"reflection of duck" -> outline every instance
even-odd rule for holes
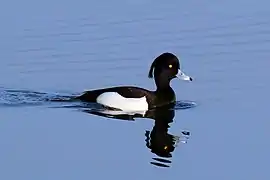
[[[174,116],[174,110],[162,110],[154,112],[154,118],[155,122],[151,132],[147,130],[145,134],[146,138],[146,145],[152,152],[161,157],[166,157],[164,158],[172,157],[171,152],[173,152],[175,148],[176,138],[176,137],[170,134],[168,134],[169,122],[170,124],[173,120]]]
[[[180,140],[185,137],[186,141],[190,133],[185,131],[179,136],[175,136],[168,133],[169,123],[172,123],[175,115],[175,110],[169,107],[165,107],[149,111],[145,113],[139,113],[141,112],[133,113],[126,113],[122,111],[105,110],[95,110],[89,109],[83,111],[92,114],[115,119],[128,120],[134,120],[134,118],[149,118],[154,120],[154,125],[151,131],[146,131],[145,135],[146,137],[145,142],[146,140],[146,146],[150,149],[152,153],[156,154],[160,158],[153,158],[156,162],[151,162],[151,164],[164,167],[170,167],[166,163],[171,163],[171,161],[165,158],[172,158],[172,153]]]
[[[189,136],[189,132],[182,132],[183,137],[172,135],[168,133],[168,130],[170,126],[169,124],[173,122],[173,119],[175,115],[175,109],[162,108],[151,113],[153,113],[151,118],[155,120],[154,126],[151,131],[146,131],[145,135],[146,137],[146,145],[151,151],[153,153],[160,157],[161,158],[152,158],[155,160],[160,162],[151,162],[151,164],[164,167],[169,167],[166,163],[171,163],[171,162],[168,158],[172,158],[172,153],[175,149],[178,143],[182,138],[186,138]]]

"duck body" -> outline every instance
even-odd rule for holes
[[[120,86],[116,87],[106,88],[89,91],[87,91],[82,95],[76,98],[82,101],[99,103],[100,104],[113,108],[128,111],[133,111],[131,110],[139,111],[143,111],[148,110],[159,107],[169,104],[174,103],[176,99],[175,94],[172,88],[156,91],[151,91],[143,88],[132,86]]]
[[[176,98],[174,90],[170,86],[170,81],[177,77],[184,80],[192,81],[192,78],[184,74],[180,69],[180,64],[178,58],[174,54],[170,53],[163,53],[154,60],[150,68],[148,75],[149,78],[154,78],[157,90],[153,91],[142,88],[133,86],[119,86],[106,88],[87,91],[81,95],[75,98],[86,102],[93,102],[98,103],[110,108],[126,111],[145,111],[156,108],[176,103]]]

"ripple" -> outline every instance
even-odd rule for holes
[[[186,109],[193,108],[197,106],[196,102],[187,100],[180,100],[182,101],[177,101],[175,106],[174,109],[177,110]]]
[[[113,111],[114,115],[117,111],[110,109],[107,108],[97,103],[91,103],[83,102],[76,100],[72,99],[76,96],[74,93],[69,94],[59,93],[55,92],[55,93],[40,92],[27,90],[17,90],[0,88],[0,107],[12,107],[31,106],[50,105],[50,107],[55,108],[71,108],[80,110],[101,111],[108,110]],[[176,110],[181,110],[193,108],[197,106],[197,105],[194,101],[184,100],[180,100],[182,101],[177,101],[176,104],[173,109]],[[126,112],[121,111],[117,113],[122,114]]]

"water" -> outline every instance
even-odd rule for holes
[[[5,1],[0,7],[1,30],[0,35],[0,68],[0,179],[12,180],[16,179],[109,179],[248,179],[269,179],[269,120],[269,67],[270,23],[269,2],[265,0],[257,1],[182,1],[174,1],[166,4],[160,1],[136,1],[100,2],[79,1],[75,2],[53,1],[40,2],[28,0],[21,2]],[[173,80],[172,87],[176,90],[178,102],[195,102],[197,106],[187,109],[177,108],[173,111],[165,111],[163,119],[172,120],[166,133],[166,121],[161,126],[162,132],[155,131],[151,144],[167,142],[169,152],[172,144],[178,144],[171,154],[171,158],[159,157],[146,145],[157,121],[150,118],[135,118],[135,120],[120,120],[91,114],[85,111],[85,105],[63,102],[51,102],[47,99],[79,94],[85,90],[120,85],[134,85],[154,89],[154,82],[147,78],[148,69],[154,58],[165,51],[170,51],[180,57],[183,71],[195,79],[190,83]],[[170,167],[155,166],[164,164]],[[174,113],[174,117],[168,116]]]

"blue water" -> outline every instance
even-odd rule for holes
[[[74,2],[60,1],[6,1],[1,3],[0,10],[1,31],[0,36],[0,179],[11,180],[25,179],[29,180],[88,179],[210,179],[270,179],[268,168],[270,164],[269,121],[269,98],[270,86],[269,82],[270,52],[270,19],[269,2],[265,0],[257,1],[179,1],[124,1],[110,2],[78,1]],[[164,138],[171,137],[167,142],[176,146],[169,158],[160,157],[152,151],[149,136],[158,121],[148,118],[135,118],[135,120],[120,120],[86,113],[84,105],[64,102],[49,102],[47,98],[64,97],[80,93],[85,90],[120,85],[134,85],[154,89],[154,82],[146,77],[149,67],[155,57],[166,51],[174,52],[180,58],[183,71],[194,78],[194,82],[184,82],[173,79],[172,86],[175,90],[179,104],[175,110],[162,112],[167,120],[172,119],[167,131],[156,133],[156,141],[152,140],[152,144],[165,142]],[[183,102],[191,102],[197,105],[190,108],[180,108]],[[160,167],[159,164],[165,164],[169,167]],[[169,151],[171,146],[163,147]],[[173,112],[175,117],[168,116]]]

